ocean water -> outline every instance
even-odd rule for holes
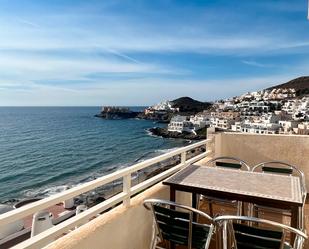
[[[149,135],[146,129],[155,126],[161,126],[150,121],[130,119],[126,120],[104,120],[93,116],[100,111],[100,107],[0,107],[0,203],[12,199],[21,199],[33,197],[47,196],[63,190],[67,186],[73,186],[112,172],[140,161],[163,153],[172,148],[183,146],[188,142],[182,140],[166,139]]]

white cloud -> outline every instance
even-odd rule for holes
[[[136,79],[121,81],[113,80],[106,84],[100,80],[95,81],[89,84],[78,86],[59,87],[33,84],[31,89],[23,91],[16,91],[13,89],[0,90],[0,105],[27,105],[68,106],[81,104],[90,106],[111,105],[149,105],[154,104],[165,99],[174,99],[183,96],[189,96],[204,101],[219,99],[238,95],[248,91],[253,91],[266,88],[276,84],[286,82],[296,75],[285,75],[276,75],[261,77],[252,77],[233,79],[223,79],[203,81],[201,80],[171,80],[152,78]]]
[[[243,63],[247,65],[256,67],[267,68],[274,67],[274,65],[262,63],[256,61],[250,60],[242,60],[242,64]]]
[[[2,79],[7,83],[8,81],[19,82],[47,80],[53,79],[62,80],[85,80],[88,75],[99,73],[103,73],[116,74],[121,73],[125,74],[136,73],[167,73],[169,72],[167,68],[162,68],[158,65],[141,63],[124,62],[123,60],[118,60],[110,58],[108,59],[93,57],[95,58],[84,58],[80,57],[74,58],[56,58],[51,56],[45,55],[36,56],[32,55],[25,55],[8,54],[0,56],[0,74],[2,75]]]
[[[21,18],[17,18],[17,21],[21,22],[20,23],[28,25],[35,28],[40,28],[40,26],[39,25],[35,23]]]
[[[212,18],[212,23],[198,23],[198,19],[193,23],[194,29],[180,20],[179,23],[172,23],[166,24],[159,22],[157,26],[145,23],[139,19],[132,19],[132,17],[115,15],[104,13],[100,16],[83,14],[76,15],[72,14],[62,14],[42,16],[37,15],[34,20],[23,18],[17,18],[17,20],[4,18],[0,19],[0,25],[2,28],[0,31],[0,49],[5,50],[40,50],[69,49],[78,50],[96,48],[105,49],[121,56],[126,57],[125,52],[180,52],[237,54],[244,53],[254,54],[265,51],[290,49],[309,46],[307,40],[298,38],[293,36],[288,36],[284,33],[273,33],[267,30],[267,25],[261,31],[257,27],[250,30],[246,29],[235,32],[229,32],[224,28],[223,24],[217,25]],[[221,32],[213,32],[213,30],[221,30]],[[86,22],[90,26],[85,26]],[[25,25],[22,28],[21,23]]]

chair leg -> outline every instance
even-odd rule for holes
[[[249,217],[253,217],[253,211],[254,205],[251,203],[249,203],[248,206],[248,215]]]
[[[158,239],[156,225],[155,220],[152,225],[152,235],[150,248],[152,249],[156,249],[157,247],[158,241],[159,243],[159,237]]]
[[[248,215],[251,217],[259,218],[259,213],[258,209],[254,204],[250,203],[249,205],[248,203]],[[258,223],[249,222],[251,223],[249,223],[251,227],[254,223],[257,227]]]
[[[298,219],[299,217],[298,224],[298,229],[303,230],[304,230],[304,207],[300,207],[299,210],[299,215]]]
[[[248,203],[248,212],[247,210],[248,214],[249,217],[254,217],[254,213],[253,208],[254,210],[254,204],[250,203]],[[253,223],[251,220],[249,223],[249,226],[252,226],[253,224]]]
[[[257,207],[253,207],[253,211],[254,217],[259,218],[259,211]]]
[[[259,211],[257,207],[253,205],[253,214],[255,218],[259,218]],[[255,224],[254,222],[255,226],[259,226],[259,223],[255,222]]]
[[[151,242],[151,247],[149,248],[154,249],[158,248],[157,247],[158,242],[158,238],[156,236]]]
[[[201,195],[200,194],[196,194],[196,203],[197,201],[196,206],[198,210],[200,207],[201,199]]]
[[[156,249],[157,248],[157,244],[158,242],[156,236],[153,240],[152,238],[151,245],[151,249]]]
[[[243,207],[243,203],[239,201],[237,203],[237,216],[241,216],[243,212],[242,211]]]
[[[227,221],[224,221],[223,224],[222,233],[222,237],[223,249],[228,249],[228,239],[227,228],[228,224]]]
[[[222,242],[221,244],[222,240],[222,231],[219,226],[216,228],[216,249],[221,249],[222,247]]]

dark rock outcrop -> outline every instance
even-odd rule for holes
[[[184,112],[191,113],[196,113],[201,112],[208,109],[212,106],[212,103],[206,102],[201,102],[193,99],[189,97],[182,97],[171,101],[173,109],[174,108],[178,108],[180,113]]]
[[[206,139],[206,128],[199,130],[196,134],[185,132],[181,133],[175,132],[171,132],[166,129],[167,128],[154,127],[152,128],[149,129],[149,130],[153,135],[160,136],[164,138],[178,138],[192,140],[199,140]]]
[[[97,117],[107,119],[124,119],[137,118],[137,116],[141,113],[132,111],[127,107],[108,106],[104,106],[106,107],[102,107],[101,113],[94,116]]]
[[[96,114],[95,117],[97,117],[107,119],[124,119],[137,118],[140,113],[138,112],[127,112],[129,113],[117,112],[112,113],[108,112],[110,113],[104,113]]]

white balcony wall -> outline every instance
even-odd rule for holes
[[[258,163],[265,161],[269,161],[278,160],[287,162],[296,166],[303,170],[306,176],[306,184],[309,188],[309,136],[293,135],[260,135],[237,133],[220,133],[215,136],[215,156],[232,156],[240,158],[247,162],[249,165],[253,166]]]
[[[59,239],[45,248],[50,249],[122,249],[126,248],[131,249],[145,249],[150,247],[152,227],[152,219],[151,212],[145,209],[142,204],[145,199],[154,198],[169,199],[169,188],[160,183],[131,199],[131,204],[128,208],[122,205],[110,211],[91,221],[78,229]],[[189,205],[191,202],[191,198],[189,194],[181,193],[177,193],[176,197],[177,201]]]

